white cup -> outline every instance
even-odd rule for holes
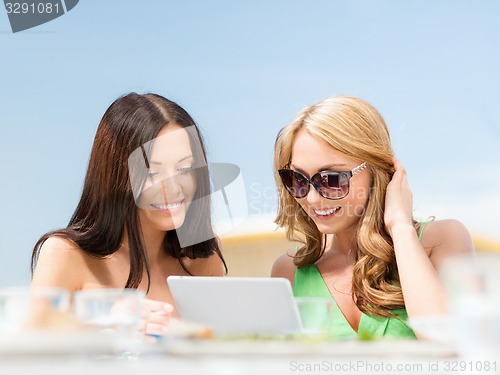
[[[145,296],[145,292],[135,289],[90,289],[76,292],[74,301],[75,313],[78,320],[88,327],[110,337],[114,344],[114,354],[119,357],[128,358],[134,358],[139,355],[140,347],[145,333],[141,327],[142,307]]]
[[[9,287],[0,289],[0,332],[16,332],[55,328],[54,326],[62,316],[69,313],[70,299],[70,294],[69,290],[63,288],[41,287],[27,287]]]

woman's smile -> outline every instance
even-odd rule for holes
[[[164,203],[153,203],[149,205],[153,208],[153,210],[158,211],[162,213],[174,213],[178,212],[184,202],[184,200],[166,204]]]
[[[317,209],[313,208],[313,212],[314,212],[316,218],[320,220],[328,220],[339,214],[341,210],[341,206],[336,206],[338,207],[329,208],[325,208]]]

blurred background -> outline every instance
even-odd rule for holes
[[[0,8],[0,172],[0,286],[30,283],[29,265],[33,245],[43,233],[66,225],[78,201],[96,128],[106,108],[118,97],[129,92],[156,92],[180,104],[195,118],[205,137],[210,161],[238,164],[246,191],[249,217],[223,239],[231,275],[268,275],[272,260],[290,247],[273,223],[277,205],[272,163],[275,135],[301,108],[335,94],[351,94],[368,100],[381,112],[389,126],[397,155],[407,169],[414,194],[415,216],[423,220],[430,216],[459,219],[468,227],[479,250],[500,250],[499,212],[500,208],[500,128],[498,121],[500,67],[500,3],[492,0],[423,2],[419,1],[294,1],[288,0],[240,2],[230,1],[82,0],[71,12],[39,27],[13,34],[5,10]]]

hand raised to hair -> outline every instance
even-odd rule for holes
[[[413,199],[407,176],[406,170],[396,158],[393,158],[395,171],[391,181],[388,185],[386,193],[384,217],[385,226],[391,236],[392,236],[393,228],[400,225],[405,226],[413,226]]]

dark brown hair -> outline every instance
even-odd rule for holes
[[[188,131],[195,161],[199,165],[206,165],[206,153],[201,135],[192,117],[179,105],[159,95],[131,93],[117,99],[106,111],[99,125],[95,136],[81,197],[77,207],[66,228],[46,233],[37,241],[32,254],[31,269],[33,274],[41,246],[50,236],[59,236],[74,242],[86,253],[97,258],[103,258],[114,253],[119,249],[125,230],[127,235],[130,252],[130,271],[125,287],[136,288],[142,279],[144,267],[146,269],[149,289],[149,267],[144,247],[138,213],[129,179],[128,159],[133,151],[155,138],[167,124],[176,124],[183,128],[195,129],[195,132]],[[206,258],[214,254],[219,256],[227,269],[216,239],[212,231],[210,199],[196,199],[210,195],[210,184],[207,168],[195,168],[197,186],[197,190],[186,216],[184,224],[188,226],[187,231],[205,231],[207,240],[182,248],[175,230],[167,231],[164,242],[164,252],[179,260],[182,267],[189,273],[182,261],[183,257],[194,258]]]

